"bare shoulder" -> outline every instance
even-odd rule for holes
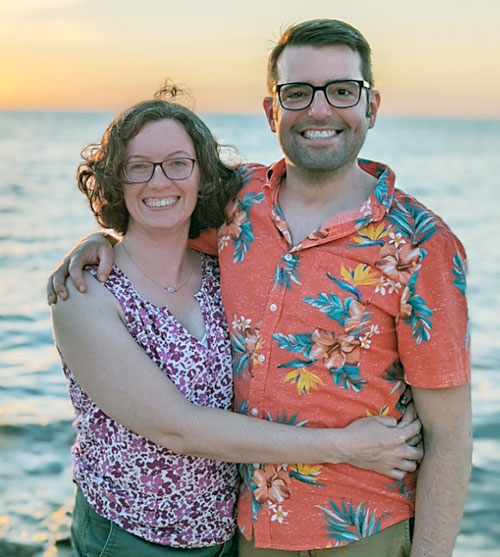
[[[107,310],[115,312],[118,310],[121,314],[121,308],[116,298],[109,292],[105,286],[101,283],[88,271],[84,271],[84,277],[87,284],[87,291],[84,293],[80,292],[71,280],[66,280],[66,287],[68,291],[68,298],[64,301],[59,301],[51,306],[52,315],[55,317],[69,317],[77,313],[82,319],[90,312],[100,311],[99,313]]]

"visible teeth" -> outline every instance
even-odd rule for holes
[[[167,199],[149,199],[145,200],[145,204],[150,207],[164,207],[172,205],[176,202],[176,198],[169,198]]]
[[[336,135],[337,133],[336,131],[332,130],[306,130],[303,135],[308,139],[325,139],[330,138]]]

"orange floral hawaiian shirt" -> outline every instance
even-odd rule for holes
[[[243,190],[229,208],[228,218],[218,236],[223,298],[232,338],[236,411],[252,416],[298,427],[343,427],[357,419],[372,415],[389,415],[399,419],[403,411],[397,404],[406,384],[429,389],[463,385],[471,379],[466,292],[466,265],[464,248],[443,221],[412,197],[395,188],[395,174],[383,164],[360,160],[360,167],[379,179],[375,190],[359,210],[335,218],[294,246],[277,200],[280,181],[285,171],[284,160],[268,168],[258,165],[247,166]],[[256,547],[297,550],[342,546],[371,535],[413,515],[416,474],[409,474],[401,481],[347,465],[267,463],[241,465],[242,482],[238,510],[238,527],[248,539],[253,535]]]

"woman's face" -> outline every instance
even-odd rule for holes
[[[144,175],[145,181],[137,183],[128,183],[124,181],[124,200],[129,213],[128,233],[136,227],[144,227],[150,229],[178,230],[183,229],[189,230],[189,222],[197,201],[200,177],[198,163],[194,162],[194,168],[188,159],[196,159],[196,153],[192,140],[180,123],[172,118],[146,123],[141,130],[127,145],[125,166],[129,179],[140,180],[145,167],[144,163],[164,163],[162,167],[156,164],[152,177],[148,180],[149,172]],[[192,172],[186,179],[178,179],[189,174],[192,167]]]

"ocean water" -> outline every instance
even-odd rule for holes
[[[47,275],[78,237],[97,229],[83,196],[78,192],[74,177],[81,147],[100,138],[113,113],[0,112],[0,557],[26,556],[47,557],[69,554],[68,532],[73,493],[69,450],[74,438],[71,407],[52,338],[45,288]],[[493,374],[500,369],[500,247],[500,221],[495,204],[500,197],[500,121],[488,121],[390,118],[381,116],[368,138],[361,155],[389,164],[397,174],[399,186],[420,199],[444,218],[463,242],[469,255],[469,295],[473,356],[473,386],[474,468],[464,517],[454,556],[500,556],[500,387]],[[221,142],[237,146],[244,159],[269,163],[281,157],[275,136],[268,131],[264,116],[207,115],[205,119]]]

